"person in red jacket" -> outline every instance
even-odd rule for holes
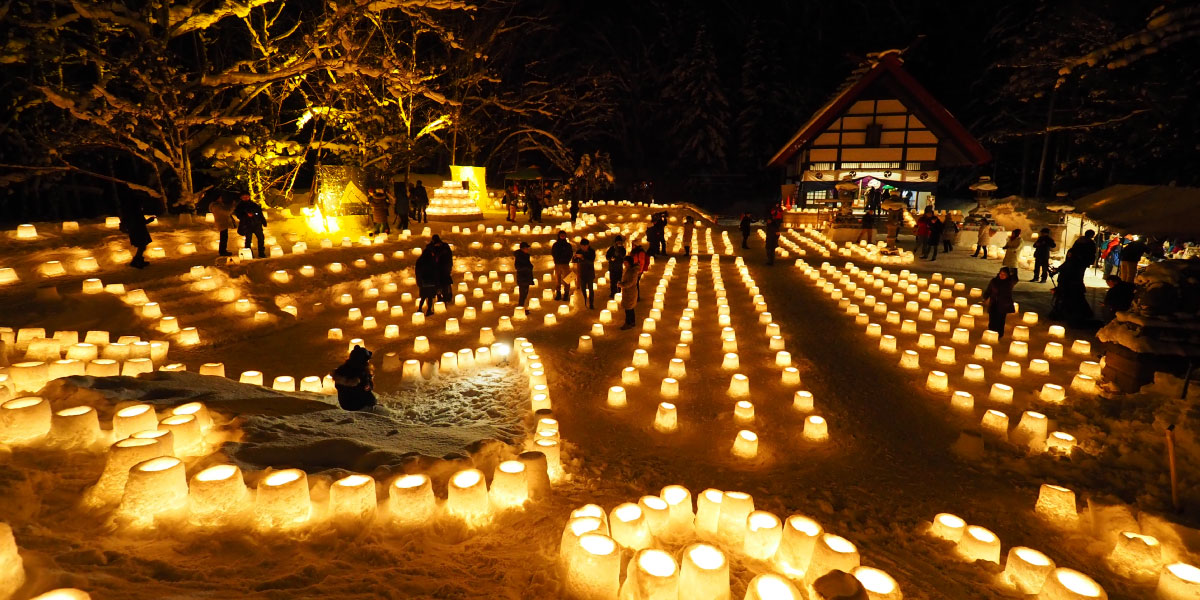
[[[628,256],[633,259],[635,265],[637,265],[637,280],[636,287],[638,299],[640,301],[640,281],[642,274],[648,270],[649,264],[649,257],[644,248],[639,244],[635,244],[631,250]]]
[[[916,222],[915,237],[916,235],[916,245],[914,249],[914,254],[920,252],[922,258],[926,258],[929,252],[930,238],[932,234],[933,226],[938,220],[931,206],[926,206],[922,215]]]

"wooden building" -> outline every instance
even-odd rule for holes
[[[833,186],[840,181],[851,180],[865,187],[882,185],[898,189],[920,210],[937,186],[940,170],[947,167],[979,166],[991,161],[990,154],[930,93],[905,71],[898,50],[877,54],[772,157],[768,166],[785,169],[785,194],[793,191],[797,206],[819,204],[834,196]]]

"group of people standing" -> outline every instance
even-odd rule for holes
[[[932,206],[926,206],[921,217],[917,219],[915,231],[916,243],[913,254],[920,252],[920,259],[936,260],[940,246],[944,254],[952,250],[959,228],[957,223],[947,214],[940,218],[935,213]]]
[[[452,247],[435,234],[424,248],[414,267],[418,290],[418,312],[432,313],[435,302],[452,302],[453,270],[454,255]]]
[[[395,214],[395,222],[400,230],[409,229],[410,220],[420,223],[428,223],[427,211],[430,201],[427,190],[419,179],[414,184],[400,179],[393,181],[391,193],[382,185],[376,185],[370,189],[367,200],[371,208],[373,234],[391,233],[392,214]]]
[[[547,188],[540,193],[532,189],[522,193],[515,185],[505,189],[502,202],[506,209],[506,222],[516,222],[518,209],[525,211],[529,214],[528,222],[537,223],[542,223],[542,212],[545,205],[549,203],[551,196],[551,191]],[[578,210],[577,204],[572,204],[576,215]]]

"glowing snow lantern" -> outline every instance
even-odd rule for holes
[[[312,508],[306,473],[297,469],[286,469],[269,474],[259,483],[256,493],[256,509],[260,524],[267,528],[286,528],[301,524],[309,520]]]
[[[665,598],[677,598],[679,572],[675,561],[671,555],[659,549],[644,549],[636,553],[628,568],[627,578],[621,588],[621,597],[633,600],[655,600]]]
[[[805,419],[803,431],[803,436],[806,441],[815,442],[820,442],[828,439],[828,425],[826,420],[822,417],[815,415],[811,415]]]
[[[695,600],[724,600],[730,598],[728,560],[721,551],[709,544],[694,544],[683,550],[681,571],[679,581],[679,597]]]
[[[376,510],[375,480],[367,475],[353,474],[335,481],[330,488],[330,508],[335,518],[353,521],[362,521],[372,518]]]
[[[1108,596],[1101,586],[1088,576],[1075,570],[1060,567],[1055,569],[1047,579],[1038,596],[1039,599],[1052,600],[1106,600]]]
[[[935,537],[956,543],[960,541],[965,530],[966,524],[964,520],[957,516],[949,513],[940,513],[934,518],[930,533]]]
[[[40,397],[27,397],[7,401],[0,405],[0,440],[9,443],[17,443],[28,442],[42,437],[51,431],[52,420],[50,403]]]
[[[183,451],[195,449],[202,444],[203,438],[200,423],[194,415],[172,415],[162,420],[159,426],[172,433],[175,448]]]
[[[731,452],[735,457],[747,459],[756,457],[758,450],[758,437],[754,432],[747,430],[742,430],[737,433]]]
[[[749,395],[749,381],[747,376],[741,373],[737,373],[732,376],[728,390],[729,396],[737,398]]]
[[[931,391],[938,393],[949,392],[948,381],[948,377],[946,372],[934,370],[929,372],[926,382],[926,388]]]
[[[1071,353],[1078,355],[1090,355],[1091,351],[1090,341],[1077,339],[1073,341],[1071,348]]]
[[[244,483],[242,473],[236,465],[228,464],[220,464],[204,469],[192,477],[189,487],[189,520],[195,525],[216,525],[229,521],[239,513],[245,510],[250,497],[249,492]]]
[[[1015,546],[1008,552],[1004,571],[1001,577],[1022,594],[1035,594],[1042,589],[1047,579],[1055,568],[1054,562],[1043,553],[1031,548],[1020,546]]]
[[[56,443],[67,446],[84,447],[92,445],[96,440],[100,439],[101,433],[97,412],[92,407],[84,406],[77,406],[57,411],[52,415],[49,435]]]
[[[1008,404],[1012,403],[1013,397],[1013,387],[1006,384],[998,383],[993,383],[989,392],[989,400],[999,403],[1003,403]]]
[[[1095,394],[1099,392],[1099,387],[1095,379],[1087,374],[1079,373],[1073,377],[1071,384],[1071,389],[1084,394]]]
[[[652,541],[649,529],[645,521],[644,514],[639,505],[632,503],[624,503],[613,509],[608,518],[611,537],[623,547],[635,550],[645,549]]]
[[[737,370],[740,366],[739,356],[735,353],[730,352],[725,354],[724,355],[721,368],[725,370]]]
[[[988,410],[985,413],[981,422],[981,427],[984,432],[1005,441],[1008,439],[1008,428],[1009,418],[1007,414],[997,410]]]
[[[251,370],[252,371],[246,371],[241,374],[239,380],[240,383],[252,385],[263,385],[263,372]]]
[[[906,350],[901,354],[900,366],[901,368],[910,369],[919,369],[919,355],[916,351],[910,350]]]
[[[808,568],[805,573],[805,580],[811,582],[834,570],[838,570],[849,573],[860,564],[860,557],[857,549],[854,544],[842,537],[828,533],[824,533],[819,536],[814,547]]]
[[[1156,598],[1160,600],[1195,600],[1200,599],[1200,568],[1184,563],[1173,563],[1165,567],[1159,577],[1156,592]]]
[[[1079,510],[1075,508],[1075,492],[1065,487],[1048,484],[1042,484],[1038,493],[1038,501],[1033,510],[1037,515],[1056,527],[1064,529],[1073,529],[1079,526]]]
[[[200,343],[200,339],[198,331],[195,327],[185,327],[180,330],[176,337],[176,341],[181,344],[187,346],[195,345]]]
[[[570,561],[566,569],[566,584],[568,597],[591,600],[610,599],[617,598],[621,565],[621,553],[618,544],[610,537],[594,533],[586,533],[579,537],[577,549],[570,553]]]
[[[879,350],[880,350],[886,353],[893,353],[897,351],[897,342],[896,337],[890,334],[886,334],[880,337],[879,346]]]
[[[476,469],[466,469],[457,473],[451,477],[448,487],[448,496],[446,506],[448,512],[469,524],[477,524],[487,518],[489,501],[486,483],[482,472]]]
[[[867,599],[872,600],[902,600],[903,596],[895,579],[882,570],[871,567],[859,566],[853,569],[852,574],[859,582],[867,593]]]
[[[762,511],[753,511],[747,517],[745,529],[744,551],[747,555],[756,560],[768,560],[775,554],[783,534],[782,523],[779,518],[770,512]]]
[[[97,359],[89,361],[85,368],[85,372],[88,376],[99,377],[119,376],[120,372],[120,365],[116,360],[108,359]]]
[[[396,479],[389,488],[389,497],[388,504],[393,518],[396,523],[403,526],[415,526],[424,524],[432,519],[436,511],[436,502],[429,477],[423,474],[412,474],[402,476]]]
[[[1056,431],[1051,433],[1047,439],[1047,449],[1066,454],[1070,454],[1077,444],[1076,438],[1070,434]]]
[[[1000,374],[1002,377],[1017,378],[1021,376],[1021,364],[1015,361],[1004,361],[1001,365]]]
[[[158,421],[153,407],[147,404],[135,404],[118,410],[114,415],[112,422],[114,437],[119,440],[130,436],[137,432],[158,429]]]
[[[622,384],[627,386],[630,385],[638,385],[640,382],[640,376],[637,368],[632,366],[626,367],[622,370]]]
[[[152,525],[157,518],[176,511],[181,511],[187,507],[188,491],[184,464],[176,457],[162,456],[138,463],[129,472],[119,507],[119,514],[130,521],[133,526],[144,527]]]
[[[644,368],[649,366],[649,358],[648,353],[645,349],[639,348],[634,351],[633,358],[631,362],[631,366],[637,368]]]

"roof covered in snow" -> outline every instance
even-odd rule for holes
[[[880,89],[889,96],[899,99],[915,113],[942,142],[942,148],[951,152],[939,152],[939,162],[945,162],[949,165],[980,165],[990,162],[991,155],[944,106],[939,103],[923,86],[904,69],[898,50],[891,50],[872,56],[864,65],[854,72],[838,93],[816,112],[784,146],[770,160],[767,166],[778,167],[785,165],[796,153],[810,143],[853,105],[856,100],[868,96],[868,92]]]
[[[1190,187],[1133,185],[1115,185],[1080,198],[1074,205],[1075,212],[1108,227],[1125,232],[1164,237],[1181,236],[1200,239],[1200,188]]]

